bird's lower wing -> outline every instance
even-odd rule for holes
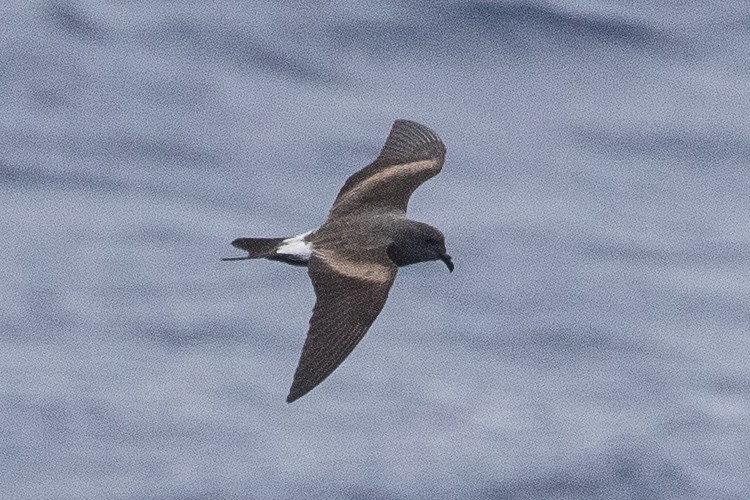
[[[387,257],[384,250],[374,261],[371,255],[366,259],[346,258],[333,253],[323,252],[314,253],[309,261],[308,270],[317,297],[307,336],[287,401],[291,402],[306,394],[320,383],[337,368],[351,352],[367,331],[384,306],[398,268]]]

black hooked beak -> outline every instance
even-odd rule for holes
[[[453,272],[454,268],[454,264],[453,264],[451,256],[445,253],[442,253],[439,258],[443,261],[451,273]]]

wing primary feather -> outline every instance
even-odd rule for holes
[[[391,164],[396,164],[437,158],[445,155],[445,147],[439,137],[430,129],[418,123],[407,120],[395,120],[390,133],[379,155],[378,160]]]

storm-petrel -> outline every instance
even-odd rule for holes
[[[336,369],[355,347],[383,308],[399,267],[434,260],[442,260],[451,272],[454,268],[451,257],[447,254],[443,234],[433,226],[407,219],[406,214],[409,197],[422,183],[440,172],[445,159],[446,148],[438,136],[428,128],[413,121],[397,120],[393,125],[383,148],[374,162],[349,177],[339,192],[324,224],[318,229],[289,238],[239,238],[230,243],[235,247],[248,252],[248,256],[223,259],[238,260],[262,258],[307,267],[317,298],[306,339],[287,400],[293,402],[314,388]]]

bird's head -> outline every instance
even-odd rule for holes
[[[422,235],[422,244],[431,252],[434,257],[429,260],[441,260],[446,266],[451,273],[453,271],[454,267],[451,256],[447,254],[444,235],[438,230],[430,226],[426,226],[429,230],[424,231]]]
[[[446,265],[450,272],[455,268],[451,258],[446,249],[444,236],[440,231],[430,225],[405,219],[394,233],[393,241],[388,249],[388,255],[398,266],[402,266],[435,260],[440,260]]]

